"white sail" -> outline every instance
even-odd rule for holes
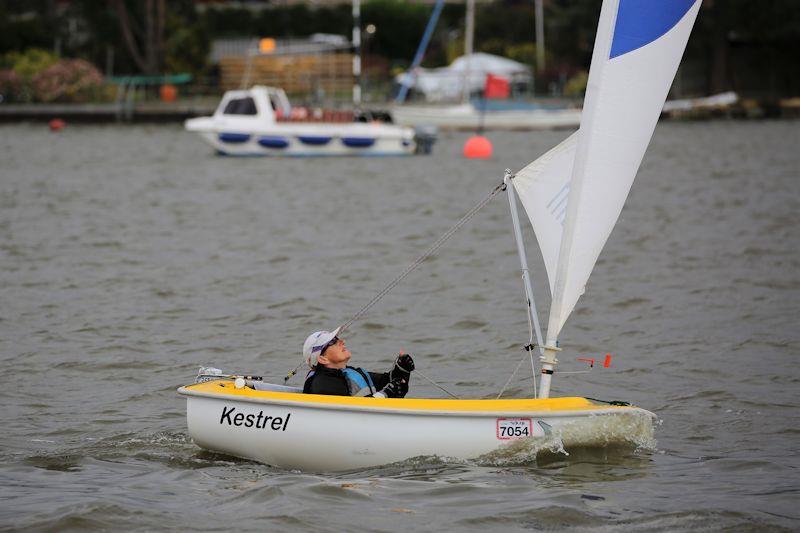
[[[576,132],[561,143],[518,172],[512,182],[533,226],[543,256],[552,296],[554,292],[555,278],[559,252],[566,215],[570,180],[579,132]]]
[[[542,249],[553,295],[547,334],[547,345],[554,345],[563,326],[584,290],[591,271],[617,220],[648,145],[690,34],[702,0],[605,0],[602,7],[579,132],[521,172],[522,178],[516,188],[534,227]],[[559,202],[559,211],[548,213],[552,201]],[[571,167],[570,179],[564,180],[564,172]],[[570,153],[574,148],[574,159],[570,162]],[[562,197],[569,190],[565,205]]]

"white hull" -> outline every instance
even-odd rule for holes
[[[292,108],[284,91],[278,88],[257,86],[250,89],[226,92],[213,116],[189,119],[185,123],[186,130],[197,133],[220,154],[238,156],[383,156],[410,155],[416,152],[429,153],[435,137],[431,133],[415,137],[415,131],[410,128],[374,122],[351,122],[346,120],[348,115],[340,113],[338,118],[346,121],[311,121],[307,111]],[[321,112],[320,117],[325,118],[325,112]]]
[[[580,123],[581,109],[496,110],[486,111],[483,115],[470,104],[447,106],[397,106],[391,111],[395,123],[402,125],[418,125],[435,126],[442,129],[473,130],[482,125],[485,130],[540,130],[570,128],[577,129]]]
[[[376,124],[354,123],[335,124],[315,123],[276,123],[264,128],[221,124],[209,118],[187,120],[186,129],[197,133],[218,152],[225,155],[244,156],[380,156],[411,155],[415,153],[416,146],[413,129]]]
[[[232,383],[218,381],[180,388],[179,392],[187,397],[187,421],[189,432],[195,443],[202,448],[285,468],[312,471],[338,471],[382,465],[418,456],[435,456],[465,460],[477,458],[519,440],[527,432],[535,440],[554,436],[560,439],[564,447],[592,447],[635,443],[644,433],[652,436],[651,413],[635,407],[600,406],[581,398],[562,398],[546,400],[477,400],[391,399],[336,397],[235,389]]]

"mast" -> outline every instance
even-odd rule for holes
[[[407,71],[407,76],[403,77],[401,86],[396,99],[396,103],[401,104],[404,102],[409,90],[410,78],[416,79],[416,70],[420,65],[444,5],[444,0],[436,0],[433,12],[427,23],[423,36],[419,44],[411,65]]]
[[[471,64],[471,57],[473,53],[473,49],[475,20],[475,0],[467,0],[466,5],[466,17],[465,40],[465,55],[466,65],[464,79],[464,85],[462,97],[465,102],[469,102],[470,94]]]
[[[545,66],[545,42],[544,31],[543,8],[543,0],[535,0],[535,26],[536,48],[536,66],[537,74],[541,75],[543,73]]]
[[[508,194],[512,223],[519,257],[522,276],[526,297],[526,301],[529,318],[534,327],[536,337],[536,341],[543,358],[542,344],[542,335],[534,298],[529,272],[524,244],[522,237],[516,203],[516,194],[512,182],[513,176],[510,170],[506,169],[504,177],[504,182]],[[525,348],[530,352],[532,352],[533,347],[529,345]],[[540,391],[539,397],[547,397],[542,395]],[[549,392],[549,382],[548,384],[548,394]]]
[[[356,110],[360,110],[361,104],[361,43],[360,20],[360,0],[353,0],[352,5],[353,28],[352,33],[353,57],[353,65],[352,67],[354,79],[353,92],[353,104]]]

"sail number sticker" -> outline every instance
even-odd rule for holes
[[[533,436],[532,421],[530,418],[498,418],[496,423],[497,439],[502,440],[508,440],[525,438]]]

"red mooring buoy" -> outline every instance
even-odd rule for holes
[[[48,124],[50,131],[61,131],[66,125],[65,120],[64,122],[62,119],[57,118],[50,120]]]
[[[464,146],[463,151],[464,156],[471,159],[476,158],[483,159],[491,157],[493,149],[492,143],[485,137],[481,135],[476,135],[467,140]]]

